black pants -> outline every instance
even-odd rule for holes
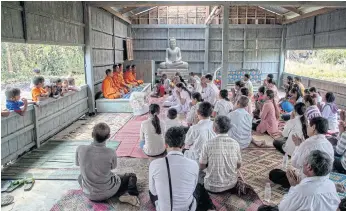
[[[215,209],[215,207],[212,202],[208,193],[204,187],[204,186],[198,183],[194,192],[193,195],[196,200],[197,204],[197,211],[206,211],[210,209]],[[155,201],[159,200],[158,199],[158,196],[154,195],[149,191],[149,195],[151,200],[155,208]]]
[[[256,131],[257,128],[260,123],[260,121],[256,122],[253,122],[252,125],[252,130],[255,131]]]
[[[286,175],[286,172],[280,169],[273,169],[273,170],[269,172],[269,178],[273,183],[278,184],[285,188],[290,188],[291,185],[290,184]]]
[[[283,149],[283,145],[287,142],[283,140],[274,140],[273,144],[276,149],[283,154],[285,154],[285,151]]]
[[[127,192],[131,195],[138,196],[139,194],[137,187],[137,178],[135,174],[133,173],[126,173],[122,175],[117,175],[119,176],[121,180],[121,184],[117,193],[116,194],[118,197],[126,192]]]
[[[278,207],[277,206],[265,205],[260,205],[262,206],[258,207],[257,211],[268,211],[266,210],[275,211],[279,211]]]
[[[339,173],[344,174],[346,174],[346,171],[342,165],[341,160],[341,158],[335,158],[334,161],[333,165],[333,169]]]

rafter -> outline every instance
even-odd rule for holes
[[[301,20],[302,19],[303,19],[315,16],[322,14],[324,14],[332,11],[336,9],[334,8],[324,8],[320,9],[307,13],[304,14],[294,18],[285,20],[283,23],[284,24],[286,24]]]
[[[124,14],[132,11],[138,8],[139,7],[127,7],[125,8],[124,8],[120,10],[119,9],[119,13]]]
[[[131,24],[131,20],[124,16],[120,13],[116,11],[110,7],[101,7],[114,15],[130,24]]]
[[[297,8],[295,7],[282,7],[285,9],[295,13],[299,15],[303,15],[304,13]]]
[[[210,24],[210,23],[213,19],[213,18],[219,14],[220,14],[221,10],[221,6],[215,6],[212,11],[207,18],[205,22],[205,24]]]

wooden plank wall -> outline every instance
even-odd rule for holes
[[[92,46],[92,54],[94,75],[95,87],[95,93],[101,90],[101,85],[104,78],[106,69],[112,69],[113,64],[118,63],[123,63],[123,51],[124,53],[123,45],[123,41],[127,36],[127,30],[128,24],[119,19],[110,13],[104,10],[99,8],[91,7],[91,18],[92,36],[91,40]]]
[[[29,106],[27,111],[23,117],[13,112],[7,117],[1,117],[1,163],[4,164],[15,159],[20,155],[37,145],[37,143],[41,143],[60,131],[72,123],[88,111],[87,98],[87,85],[81,87],[81,91],[77,92],[71,92],[58,99],[50,99],[42,103],[39,107]]]
[[[22,18],[22,14],[23,8],[18,0],[17,2],[2,1],[1,4],[1,35],[2,41],[24,42],[25,41],[24,34]]]
[[[339,9],[332,12],[325,14],[301,20],[287,25],[286,49],[291,50],[305,50],[323,48],[346,48],[346,9]]]
[[[333,82],[316,79],[305,77],[300,76],[305,87],[305,88],[316,87],[316,89],[320,92],[322,96],[326,94],[328,92],[333,92],[336,98],[336,103],[340,109],[346,109],[346,84],[344,84]],[[287,77],[289,75],[293,77],[297,75],[287,73],[283,73],[283,76],[282,81],[285,82]]]

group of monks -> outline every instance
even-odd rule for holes
[[[113,70],[107,69],[106,72],[106,76],[104,80],[103,79],[102,88],[103,96],[108,99],[114,99],[121,98],[125,93],[126,95],[129,91],[130,93],[131,88],[138,85],[143,84],[143,80],[136,80],[136,66],[134,65],[128,65],[126,68],[125,72],[123,74],[123,68],[122,64],[116,64],[118,65],[113,65]]]

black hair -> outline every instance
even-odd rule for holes
[[[293,81],[293,80],[292,76],[287,76],[287,81]]]
[[[305,95],[304,97],[304,101],[307,102],[309,102],[310,106],[315,105],[316,105],[316,101],[312,98],[314,97],[310,95]]]
[[[167,117],[170,119],[175,119],[176,118],[178,113],[176,109],[174,108],[170,108],[167,113]]]
[[[128,65],[127,64],[126,69],[128,69],[132,66]]]
[[[301,97],[302,97],[302,94],[300,88],[296,86],[295,86],[289,91],[292,93],[296,93],[297,95],[296,101],[297,100]]]
[[[110,69],[106,69],[105,74],[107,75],[113,71]]]
[[[210,74],[206,74],[205,77],[207,79],[210,81],[214,80],[213,79],[213,76]]]
[[[183,83],[178,83],[177,82],[176,87],[181,88],[187,92],[189,95],[191,99],[191,92],[187,89]]]
[[[249,89],[245,87],[242,87],[240,90],[241,94],[247,96],[249,96]]]
[[[295,76],[294,79],[300,82],[301,82],[301,77],[297,76]]]
[[[213,111],[213,106],[208,102],[202,102],[199,106],[198,111],[197,109],[198,114],[205,118],[210,117]]]
[[[56,78],[54,81],[54,83],[61,83],[62,81],[62,79],[60,78]]]
[[[260,205],[262,206],[258,207],[257,211],[279,211],[278,207],[276,206],[264,205]]]
[[[119,66],[116,64],[114,64],[113,66],[113,70],[114,69]]]
[[[199,102],[203,102],[203,100],[201,94],[199,92],[196,92],[192,93],[192,99],[196,99],[198,103]]]
[[[190,72],[190,76],[194,76],[194,72]]]
[[[235,85],[241,88],[245,86],[245,83],[241,81],[237,81],[236,80]]]
[[[237,104],[238,104],[242,107],[240,108],[244,108],[248,106],[249,102],[249,98],[245,96],[240,96],[240,97],[237,102]]]
[[[268,83],[276,85],[276,84],[273,79],[274,78],[271,78],[267,80]]]
[[[328,120],[322,117],[315,117],[310,120],[310,125],[311,127],[315,125],[315,127],[316,131],[320,134],[325,134],[327,133],[329,128],[328,121]]]
[[[185,138],[188,128],[186,127],[181,126],[179,127],[172,127],[168,129],[165,135],[165,140],[166,144],[170,147],[176,147],[181,148],[184,146]]]
[[[275,111],[275,115],[277,119],[279,119],[280,113],[278,107],[277,109],[277,105],[274,99],[275,97],[274,91],[269,89],[267,91],[266,89],[266,94],[269,99],[272,100],[273,106],[274,104]]]
[[[304,116],[306,109],[306,107],[304,103],[298,103],[294,105],[295,112],[299,115],[301,115],[300,119],[302,126],[302,131],[305,139],[309,138],[308,137],[307,132],[307,123],[305,115]]]
[[[274,78],[273,74],[268,74],[267,77],[270,77],[268,78],[272,79]]]
[[[105,123],[99,123],[95,125],[93,129],[92,136],[94,139],[96,141],[100,143],[101,143],[107,140],[110,136],[110,127]]]
[[[152,125],[154,126],[155,130],[155,131],[157,134],[161,134],[162,131],[161,130],[160,121],[158,117],[158,115],[160,111],[160,106],[157,104],[151,104],[149,107],[149,111],[151,115],[153,115]]]
[[[265,92],[265,87],[264,86],[260,86],[258,89],[258,93],[259,92],[264,94]]]
[[[311,92],[317,92],[317,89],[314,87],[310,87],[309,90]]]
[[[343,198],[340,203],[338,208],[339,208],[340,211],[346,211],[346,198]]]
[[[333,93],[334,92],[327,92],[325,96],[327,104],[328,103],[333,103],[335,101],[335,97]]]
[[[21,96],[20,95],[21,92],[19,88],[11,88],[5,91],[5,95],[7,100],[11,100],[11,98],[13,98],[17,96]]]
[[[221,116],[217,116],[214,121],[214,127],[217,133],[223,134],[228,132],[229,131],[231,126],[230,125],[230,119],[226,116],[219,115]]]
[[[44,83],[44,78],[41,76],[37,76],[33,78],[33,84],[36,85],[41,84],[39,83]]]
[[[304,89],[304,94],[306,95],[310,95],[310,93],[309,89]]]
[[[228,91],[225,89],[221,90],[220,89],[219,95],[222,97],[220,98],[227,100],[225,101],[230,101],[228,97]]]
[[[134,64],[131,65],[132,69],[133,68],[137,66]]]
[[[155,84],[161,83],[160,80],[155,80]]]
[[[245,77],[249,79],[250,79],[250,74],[247,73],[243,75],[245,76]]]

